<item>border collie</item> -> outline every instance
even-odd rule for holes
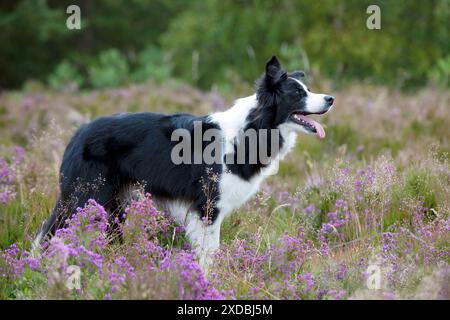
[[[263,179],[276,170],[278,163],[293,147],[298,133],[316,134],[323,139],[326,133],[319,123],[306,116],[310,114],[324,114],[332,107],[334,98],[329,95],[312,93],[300,79],[305,74],[299,71],[287,74],[274,55],[266,64],[265,72],[257,82],[256,94],[237,100],[232,107],[225,111],[199,117],[187,114],[168,115],[152,113],[125,113],[99,118],[80,127],[73,136],[65,151],[60,170],[60,195],[52,214],[44,224],[35,241],[37,246],[46,238],[51,237],[59,227],[63,227],[68,216],[78,207],[82,207],[91,197],[104,206],[113,222],[116,215],[120,220],[124,197],[133,185],[141,184],[145,192],[151,194],[155,201],[171,214],[186,229],[186,233],[198,255],[202,266],[207,266],[213,251],[219,247],[221,222],[235,209],[240,206],[256,193]],[[173,151],[177,143],[173,138],[174,132],[181,129],[194,136],[195,123],[200,123],[202,133],[214,128],[220,135],[220,159],[236,160],[238,152],[244,146],[244,161],[218,161],[211,163],[204,161],[193,163],[174,163]],[[277,147],[268,147],[269,161],[263,161],[258,155],[255,161],[250,161],[252,150],[257,152],[275,136]],[[241,133],[249,130],[277,132],[265,141],[259,136],[253,142],[247,135],[242,138]],[[194,156],[205,151],[209,144],[203,141],[200,148],[192,148],[187,152]]]

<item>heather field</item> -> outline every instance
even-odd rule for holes
[[[328,86],[326,82],[311,85],[313,90],[332,93],[336,99],[334,110],[322,118],[327,135],[324,140],[300,134],[296,148],[280,166],[278,174],[267,179],[259,193],[224,222],[221,237],[221,250],[216,253],[213,265],[207,273],[202,272],[184,236],[184,229],[177,225],[144,194],[124,210],[123,243],[107,237],[108,222],[104,209],[92,200],[72,215],[67,228],[60,230],[41,253],[31,252],[31,242],[40,225],[50,213],[58,193],[58,171],[65,145],[77,126],[98,116],[127,111],[188,112],[202,114],[227,108],[235,98],[252,94],[252,88],[242,85],[237,89],[220,92],[203,92],[181,83],[169,81],[163,85],[151,83],[126,86],[115,89],[55,90],[30,82],[20,91],[4,91],[0,97],[0,299],[449,299],[450,171],[448,153],[450,149],[450,94],[448,90],[429,87],[405,93],[379,86],[353,85],[338,90]]]

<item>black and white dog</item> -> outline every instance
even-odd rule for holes
[[[267,62],[265,72],[258,81],[255,95],[237,100],[229,110],[201,117],[185,114],[168,115],[152,113],[128,113],[99,118],[79,128],[66,148],[60,171],[60,195],[52,214],[43,226],[35,241],[35,245],[39,245],[43,239],[53,235],[57,229],[63,226],[66,219],[78,207],[82,207],[90,197],[105,206],[112,219],[116,214],[120,218],[124,196],[132,186],[138,183],[181,224],[185,226],[186,232],[198,254],[202,265],[207,264],[211,253],[219,247],[221,223],[225,217],[256,193],[263,179],[277,168],[278,162],[293,148],[298,132],[316,134],[322,139],[325,135],[323,126],[306,116],[310,114],[324,114],[332,107],[334,98],[328,95],[312,93],[299,79],[304,76],[303,72],[286,73],[275,56]],[[174,163],[173,150],[178,142],[173,140],[173,133],[181,128],[193,136],[196,122],[201,124],[202,134],[211,128],[219,132],[221,143],[219,160],[227,158],[236,160],[236,155],[241,146],[245,146],[244,161],[219,161],[207,164],[205,160],[195,163]],[[250,162],[252,150],[259,150],[264,142],[259,136],[254,142],[240,135],[248,130],[276,132],[277,148],[267,147],[270,154],[269,161],[263,162],[258,156],[256,161]],[[205,152],[207,144],[203,141],[199,150],[192,148],[187,153]],[[210,188],[205,188],[205,180]]]

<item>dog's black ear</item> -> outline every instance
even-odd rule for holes
[[[279,83],[279,82],[287,79],[287,73],[283,70],[279,61],[275,55],[266,63],[266,72],[265,76],[266,78],[267,84],[271,87]]]
[[[295,71],[293,72],[288,74],[288,78],[289,77],[299,80],[305,76],[305,73],[302,71]]]
[[[266,75],[273,76],[275,76],[277,72],[281,69],[281,65],[277,57],[274,55],[266,64]]]

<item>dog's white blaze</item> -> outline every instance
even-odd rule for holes
[[[289,78],[294,80],[302,86],[307,95],[306,99],[305,110],[306,112],[315,113],[319,113],[323,111],[328,107],[325,100],[325,94],[320,94],[309,92],[305,84],[303,84],[300,80],[292,78]],[[307,132],[306,129],[305,132]]]
[[[316,113],[323,112],[327,107],[326,103],[325,98],[326,95],[322,94],[318,94],[312,93],[309,92],[306,100],[305,111],[313,113]]]

